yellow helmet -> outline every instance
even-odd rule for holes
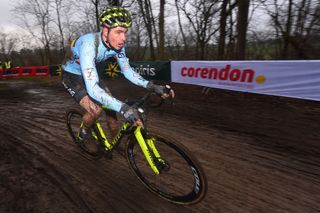
[[[132,20],[130,14],[125,8],[119,7],[112,7],[110,8],[105,8],[102,12],[99,19],[99,22],[101,26],[105,26],[109,28],[120,27],[130,28],[132,25]]]

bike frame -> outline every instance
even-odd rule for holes
[[[144,138],[142,133],[143,127],[139,126],[137,126],[131,131],[129,133],[134,135],[149,165],[155,174],[160,174],[160,172],[157,166],[156,162],[157,160],[161,161],[160,155],[154,143],[155,138]],[[105,151],[108,152],[112,151],[120,142],[123,136],[129,128],[133,127],[130,123],[126,122],[123,123],[122,126],[114,138],[109,142],[103,130],[99,121],[96,121],[95,126],[96,126],[95,131],[98,135],[98,139],[99,141],[100,139],[104,146]]]

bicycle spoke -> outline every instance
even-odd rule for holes
[[[160,154],[160,163],[166,163],[165,167],[158,176],[153,172],[146,160],[136,141],[132,141],[128,146],[129,161],[134,171],[141,181],[152,191],[156,193],[160,196],[170,201],[177,203],[190,203],[199,201],[205,195],[205,179],[195,163],[188,157],[189,153],[187,155],[185,150],[180,149],[178,146],[159,137],[155,142],[155,145]]]

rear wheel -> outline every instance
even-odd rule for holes
[[[134,173],[145,186],[151,191],[161,197],[173,203],[186,205],[187,204],[193,204],[198,202],[203,199],[206,193],[207,184],[205,175],[198,162],[184,146],[175,141],[156,135],[151,135],[155,140],[155,145],[160,154],[161,158],[158,159],[159,167],[161,171],[159,175],[156,175],[149,166],[144,155],[141,150],[139,144],[133,136],[128,139],[126,153],[130,166]]]
[[[66,116],[66,120],[68,131],[74,143],[75,143],[86,153],[94,157],[101,157],[101,151],[99,147],[99,142],[91,136],[93,134],[89,134],[87,139],[81,142],[78,139],[78,134],[79,130],[82,120],[83,113],[79,110],[75,109],[71,109],[67,111]]]

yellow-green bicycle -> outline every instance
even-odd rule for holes
[[[133,172],[138,178],[150,191],[171,202],[184,205],[196,203],[203,199],[206,193],[207,185],[206,177],[200,165],[196,159],[187,148],[173,139],[161,135],[147,130],[146,126],[146,114],[144,110],[145,104],[153,93],[148,93],[140,99],[134,102],[131,106],[137,108],[140,113],[144,126],[134,126],[124,120],[119,131],[113,139],[109,140],[107,136],[108,124],[105,118],[97,121],[92,129],[92,134],[89,140],[85,140],[79,147],[86,153],[92,156],[97,157],[105,156],[111,158],[113,150],[117,150],[120,141],[127,136],[127,141],[124,153]],[[69,109],[66,114],[66,119],[68,130],[73,140],[76,144],[80,144],[77,140],[77,136],[82,118],[82,112],[77,109]]]

